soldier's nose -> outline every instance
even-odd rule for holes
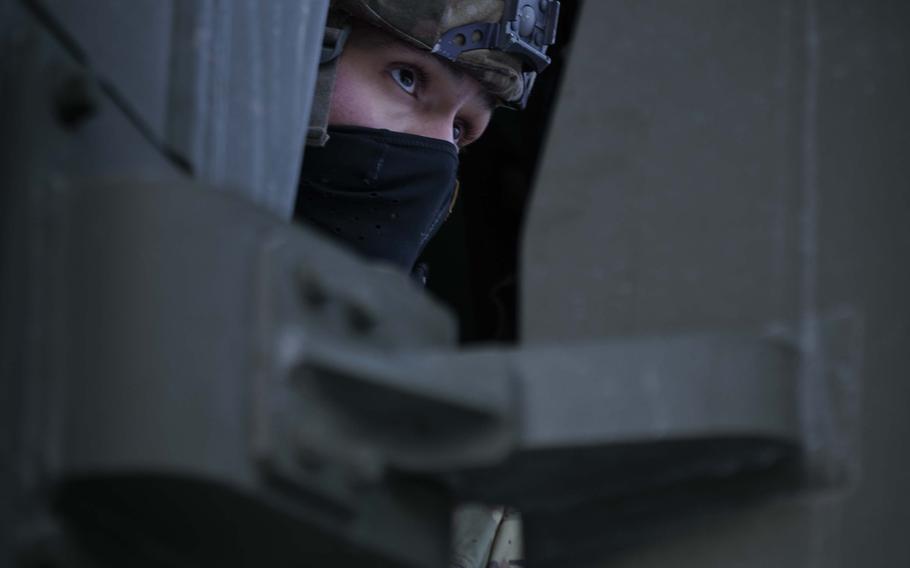
[[[454,138],[452,122],[449,118],[444,119],[438,119],[422,121],[415,128],[414,134],[446,141],[455,144]]]

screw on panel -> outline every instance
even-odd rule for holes
[[[323,308],[328,302],[328,295],[320,284],[316,281],[309,277],[303,276],[302,278],[302,295],[305,302],[312,308]]]
[[[54,99],[54,108],[56,116],[61,125],[68,129],[75,129],[97,114],[99,99],[97,89],[93,83],[87,76],[80,74],[68,77],[57,90]]]
[[[351,331],[360,334],[368,334],[376,327],[377,323],[374,317],[364,307],[357,305],[349,305],[346,310],[347,322]]]

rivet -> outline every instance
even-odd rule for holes
[[[376,322],[373,316],[366,310],[362,307],[357,305],[349,305],[347,308],[347,321],[352,331],[361,334],[366,334],[372,331],[376,326]]]
[[[74,75],[65,80],[55,95],[55,110],[57,118],[64,127],[70,129],[75,129],[87,120],[93,117],[98,112],[98,97],[94,86],[87,76],[81,75]]]
[[[303,281],[302,291],[303,297],[308,305],[314,308],[320,308],[328,302],[328,297],[321,285],[311,279],[307,279]]]

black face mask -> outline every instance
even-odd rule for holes
[[[325,147],[308,147],[303,162],[294,218],[304,219],[369,257],[387,260],[409,271],[426,244],[447,217],[454,200],[459,153],[454,145],[445,141],[415,135],[358,127],[329,127],[330,138]]]

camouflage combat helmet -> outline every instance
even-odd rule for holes
[[[325,37],[322,64],[327,68],[341,51],[346,34],[342,19],[352,17],[375,25],[409,43],[453,62],[479,81],[484,88],[506,105],[521,108],[525,106],[536,76],[551,62],[545,51],[554,42],[560,5],[557,0],[332,0]],[[335,72],[330,68],[321,69],[315,107],[317,111],[327,106]],[[324,120],[315,120],[309,135],[309,143],[321,145],[325,140]]]
[[[490,92],[505,102],[522,106],[528,95],[534,76],[550,63],[545,50],[554,42],[560,2],[552,0],[333,0],[332,7],[379,26],[420,48],[431,51],[461,66],[478,80]]]

